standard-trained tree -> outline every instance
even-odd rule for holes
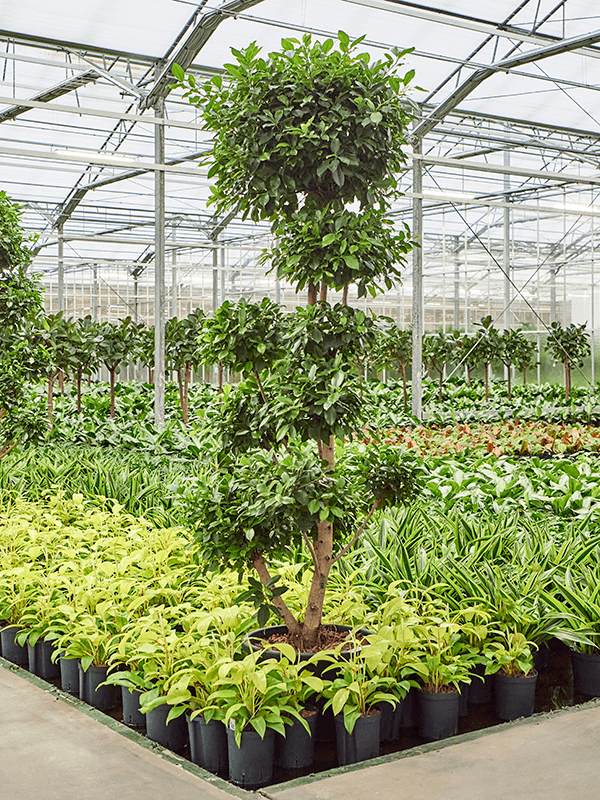
[[[211,559],[255,568],[272,603],[280,612],[296,645],[310,649],[319,643],[326,587],[331,567],[355,542],[378,507],[406,499],[413,490],[413,471],[392,448],[343,455],[342,440],[363,424],[355,359],[373,337],[373,320],[346,305],[349,285],[354,284],[360,296],[391,285],[412,245],[408,229],[397,230],[388,210],[397,190],[395,175],[405,166],[406,129],[411,117],[406,88],[415,73],[399,73],[403,51],[374,62],[340,31],[339,42],[285,39],[280,50],[263,59],[256,44],[233,52],[236,62],[225,66],[229,77],[216,76],[201,86],[177,67],[173,71],[191,102],[200,107],[207,129],[214,134],[210,170],[212,199],[218,213],[237,207],[245,217],[270,220],[276,238],[268,257],[278,277],[308,291],[308,306],[283,316],[269,304],[260,312],[241,303],[216,314],[207,331],[221,361],[245,378],[240,388],[226,393],[223,400],[224,446],[218,466],[196,497],[199,538]],[[282,598],[284,587],[275,585],[267,563],[270,556],[282,556],[303,542],[312,560],[313,572],[305,609],[291,609]],[[328,289],[343,291],[343,303],[331,306],[327,301]]]
[[[572,323],[564,329],[559,320],[551,323],[545,349],[550,353],[554,360],[562,362],[564,367],[565,383],[565,402],[569,401],[571,389],[571,375],[573,367],[582,367],[586,357],[590,355],[591,349],[589,335],[586,331],[586,323],[579,325]]]
[[[401,329],[396,324],[391,324],[382,330],[377,343],[377,359],[383,367],[396,369],[401,374],[403,386],[403,401],[406,409],[408,402],[406,371],[412,361],[412,331],[408,329]]]
[[[110,417],[115,418],[115,391],[116,377],[119,373],[122,365],[129,363],[136,351],[137,340],[139,332],[142,327],[142,323],[135,323],[129,315],[117,324],[106,322],[100,325],[96,339],[96,351],[99,359],[105,364],[110,376]]]

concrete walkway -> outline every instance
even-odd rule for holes
[[[600,699],[584,706],[493,728],[377,759],[368,766],[355,765],[264,789],[259,793],[273,800],[457,800],[600,800]],[[16,671],[0,658],[0,800],[220,800],[254,796],[198,769],[175,755],[161,749],[97,711],[68,698],[25,671]]]
[[[109,726],[93,718],[101,712],[82,713],[83,704],[68,701],[42,688],[37,680],[22,670],[18,673],[6,668],[0,668],[0,799],[8,800],[231,800],[232,795],[251,796],[242,790],[220,788],[224,781],[204,779],[182,767],[183,760],[174,755],[166,759],[133,732],[122,735],[116,729],[124,727],[102,714]]]
[[[366,768],[339,770],[337,774],[309,782],[294,782],[265,790],[265,794],[274,800],[600,800],[600,705],[588,706],[571,709],[461,736],[441,743],[416,748],[404,757],[389,756]]]

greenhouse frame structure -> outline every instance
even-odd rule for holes
[[[589,79],[600,56],[600,19],[591,0],[496,0],[486,5],[487,19],[474,16],[467,0],[421,3],[398,0],[227,0],[165,0],[85,3],[75,19],[68,2],[22,4],[7,0],[0,23],[2,44],[2,89],[0,93],[0,159],[3,189],[24,207],[25,230],[38,235],[32,269],[43,276],[47,310],[114,320],[129,315],[149,324],[202,307],[208,314],[225,300],[268,296],[288,308],[306,300],[259,265],[259,256],[271,237],[268,225],[215,214],[207,204],[209,183],[205,168],[197,165],[210,145],[194,110],[172,87],[171,67],[176,62],[200,79],[223,73],[231,45],[239,49],[254,40],[269,53],[283,36],[336,36],[338,29],[366,38],[362,46],[375,58],[394,46],[416,48],[406,59],[425,91],[412,94],[418,109],[407,154],[409,167],[400,180],[405,195],[393,206],[398,225],[407,221],[423,246],[415,249],[401,284],[379,298],[349,301],[392,317],[402,328],[413,324],[414,364],[420,364],[421,333],[438,329],[470,329],[488,313],[499,327],[524,327],[539,343],[550,321],[586,323],[595,340],[599,303],[595,258],[597,247],[596,217],[600,212],[600,86]],[[156,325],[156,376],[164,376],[163,324]],[[413,413],[420,415],[420,369],[413,369]],[[157,422],[164,415],[164,382],[155,383]],[[597,342],[585,374],[594,382]]]

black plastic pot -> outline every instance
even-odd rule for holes
[[[0,637],[2,645],[2,654],[5,659],[21,667],[28,668],[28,658],[26,646],[21,646],[15,642],[15,637],[22,629],[12,626],[3,629],[0,633]]]
[[[286,733],[285,737],[278,733],[275,734],[275,740],[274,757],[275,763],[285,769],[298,769],[310,766],[314,760],[314,747],[317,722],[319,712],[315,708],[308,716],[304,716],[310,729],[310,734],[298,720],[294,720],[293,725],[286,725]]]
[[[539,647],[533,654],[534,667],[538,673],[544,671],[548,667],[550,654],[550,649],[548,643],[542,643]]]
[[[51,680],[59,677],[60,673],[60,669],[59,665],[50,660],[55,648],[50,642],[46,642],[42,640],[38,640],[38,642],[33,646],[27,643],[28,664],[28,668],[30,672],[45,680]]]
[[[335,715],[336,733],[336,739],[338,762],[340,766],[356,763],[377,757],[379,753],[380,733],[380,723],[381,713],[377,709],[377,713],[359,718],[356,722],[353,732],[349,734],[345,727],[343,714]]]
[[[236,743],[234,730],[227,728],[227,734],[229,777],[232,783],[249,790],[257,789],[271,782],[273,775],[274,753],[274,729],[267,728],[263,740],[255,730],[243,731],[240,748]]]
[[[108,666],[100,666],[90,665],[86,671],[84,672],[80,662],[78,663],[79,675],[79,682],[80,698],[85,702],[99,710],[104,711],[110,710],[117,703],[118,687],[110,685],[99,687],[99,684],[106,680]]]
[[[573,652],[572,656],[574,687],[575,692],[592,696],[600,696],[600,654],[595,655]]]
[[[522,717],[527,717],[533,715],[535,700],[535,692],[538,675],[536,671],[533,675],[525,677],[513,677],[497,673],[494,677],[495,708],[497,716],[504,720],[512,720]]]
[[[399,704],[394,707],[391,703],[385,702],[379,702],[376,707],[381,711],[380,720],[380,742],[386,742],[393,741],[396,737],[394,735],[394,719],[397,714]]]
[[[428,741],[434,741],[450,737],[458,733],[460,694],[456,691],[447,693],[433,693],[418,689],[418,729],[421,736]]]
[[[493,679],[491,675],[485,676],[485,665],[479,664],[473,668],[472,673],[473,677],[470,685],[469,694],[469,702],[472,704],[484,704],[491,701],[492,697]]]
[[[61,682],[61,690],[78,697],[80,696],[80,692],[79,659],[59,657],[59,666]]]
[[[146,716],[139,711],[141,691],[136,689],[131,690],[127,687],[121,685],[121,692],[123,715],[123,723],[134,730],[141,730],[146,728]]]
[[[410,731],[417,725],[417,690],[413,685],[399,706],[398,715],[398,723],[399,730]]]
[[[178,751],[184,748],[187,742],[188,733],[186,720],[183,715],[177,718],[173,719],[167,724],[167,717],[172,707],[164,704],[153,709],[146,714],[146,731],[148,739],[150,739],[173,751]]]
[[[458,686],[460,695],[459,704],[459,717],[468,716],[469,712],[470,684],[465,682],[459,682]]]
[[[191,761],[197,765],[215,774],[220,773],[227,774],[228,770],[227,738],[226,729],[222,721],[213,719],[207,723],[200,714],[192,720],[188,712],[186,716],[190,748]]]

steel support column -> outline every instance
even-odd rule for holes
[[[155,423],[159,429],[164,428],[165,416],[165,174],[163,170],[157,169],[155,173],[155,353],[154,384]],[[155,163],[163,166],[165,159],[165,133],[163,125],[159,124],[155,126]],[[165,103],[163,98],[158,97],[155,104],[155,116],[164,118]]]
[[[57,227],[58,237],[58,270],[57,274],[58,278],[58,308],[59,312],[65,312],[65,290],[64,267],[64,250],[63,225],[61,224]]]
[[[423,301],[423,249],[422,245],[423,227],[422,172],[422,160],[417,158],[413,160],[413,191],[415,195],[413,203],[413,237],[420,246],[415,247],[412,252],[412,262],[413,266],[412,277],[412,414],[420,420],[422,416],[422,341],[424,324]],[[413,152],[421,154],[422,141],[419,137],[413,141]]]

